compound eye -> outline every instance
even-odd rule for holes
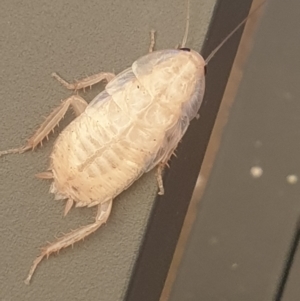
[[[208,74],[207,73],[207,65],[205,65],[204,68],[204,75]]]
[[[185,51],[190,52],[190,48],[179,48],[179,50],[181,50]]]

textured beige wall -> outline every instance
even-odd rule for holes
[[[0,150],[18,146],[25,141],[48,113],[64,98],[71,94],[49,76],[54,70],[69,81],[104,70],[119,72],[130,65],[135,59],[147,52],[149,44],[149,31],[154,27],[157,31],[157,49],[172,48],[181,41],[184,30],[186,2],[182,0],[140,1],[119,0],[111,1],[89,1],[33,0],[29,1],[4,0],[0,1],[0,39],[1,43],[0,76],[1,85],[0,94]],[[53,196],[48,193],[49,183],[35,179],[34,174],[45,170],[49,153],[58,130],[47,144],[33,153],[7,156],[0,159],[0,300],[97,300],[112,301],[121,300],[124,295],[143,235],[156,192],[155,179],[151,173],[143,177],[127,191],[117,198],[108,224],[93,235],[71,248],[62,251],[58,257],[52,256],[40,265],[29,288],[23,283],[33,259],[38,255],[38,248],[48,241],[52,241],[60,231],[65,232],[93,221],[95,209],[73,209],[66,218],[62,217],[64,204],[53,200]],[[194,0],[191,4],[191,25],[188,46],[197,50],[201,47],[207,28],[215,1],[211,0]],[[89,101],[101,89],[101,85],[85,95]],[[71,120],[72,115],[68,114],[60,129]]]

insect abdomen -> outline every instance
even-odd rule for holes
[[[140,156],[139,151],[132,147],[126,138],[118,140],[112,127],[104,127],[96,121],[84,114],[71,123],[62,133],[58,139],[51,156],[52,162],[52,169],[54,176],[54,186],[57,193],[63,198],[71,198],[75,200],[78,206],[93,205],[101,203],[111,199],[131,184],[131,179],[137,179],[141,173],[140,162],[137,160]]]

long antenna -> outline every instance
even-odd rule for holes
[[[186,24],[185,31],[182,42],[180,47],[183,48],[184,48],[187,41],[189,28],[190,8],[190,0],[187,0],[187,11]]]
[[[205,60],[206,64],[206,66],[209,62],[220,49],[231,37],[234,33],[236,33],[238,29],[245,24],[248,19],[262,6],[267,2],[265,1],[259,5],[240,23],[237,26],[220,44],[213,50]]]

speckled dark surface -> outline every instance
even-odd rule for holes
[[[288,301],[300,299],[299,281],[300,273],[299,223],[300,201],[300,161],[299,157],[300,143],[300,96],[299,25],[299,0],[288,1],[270,0],[267,4],[256,34],[252,50],[243,73],[243,77],[229,115],[221,140],[221,144],[202,198],[194,209],[193,216],[196,216],[186,244],[176,279],[173,284],[170,301],[196,301],[200,300],[219,301],[244,301],[263,300]],[[251,172],[253,167],[259,167],[263,173],[255,178]],[[220,111],[219,117],[227,118],[227,109]]]
[[[1,83],[0,96],[0,150],[21,145],[29,137],[47,114],[64,98],[71,94],[49,76],[54,70],[68,80],[78,78],[96,73],[102,70],[120,72],[137,58],[147,52],[149,44],[149,31],[154,27],[157,31],[157,49],[172,48],[181,41],[184,30],[186,6],[184,1],[134,1],[100,1],[92,0],[84,3],[80,1],[11,1],[5,0],[0,2],[0,37],[1,45],[0,78]],[[48,193],[49,183],[35,179],[34,174],[45,170],[49,153],[57,132],[47,144],[33,153],[7,156],[0,159],[0,259],[0,300],[95,300],[112,301],[121,300],[124,295],[138,251],[156,192],[156,184],[153,173],[146,175],[116,200],[111,217],[107,225],[85,240],[70,248],[60,252],[60,256],[52,256],[40,265],[29,287],[23,283],[33,259],[38,255],[38,248],[48,241],[52,241],[60,231],[65,232],[93,221],[95,209],[73,209],[65,219],[62,215],[64,204],[53,200],[53,196]],[[188,46],[199,50],[205,35],[215,0],[203,1],[191,1],[191,26]],[[86,99],[90,100],[101,88],[101,84],[86,95]],[[61,127],[72,119],[72,115],[68,114]]]

